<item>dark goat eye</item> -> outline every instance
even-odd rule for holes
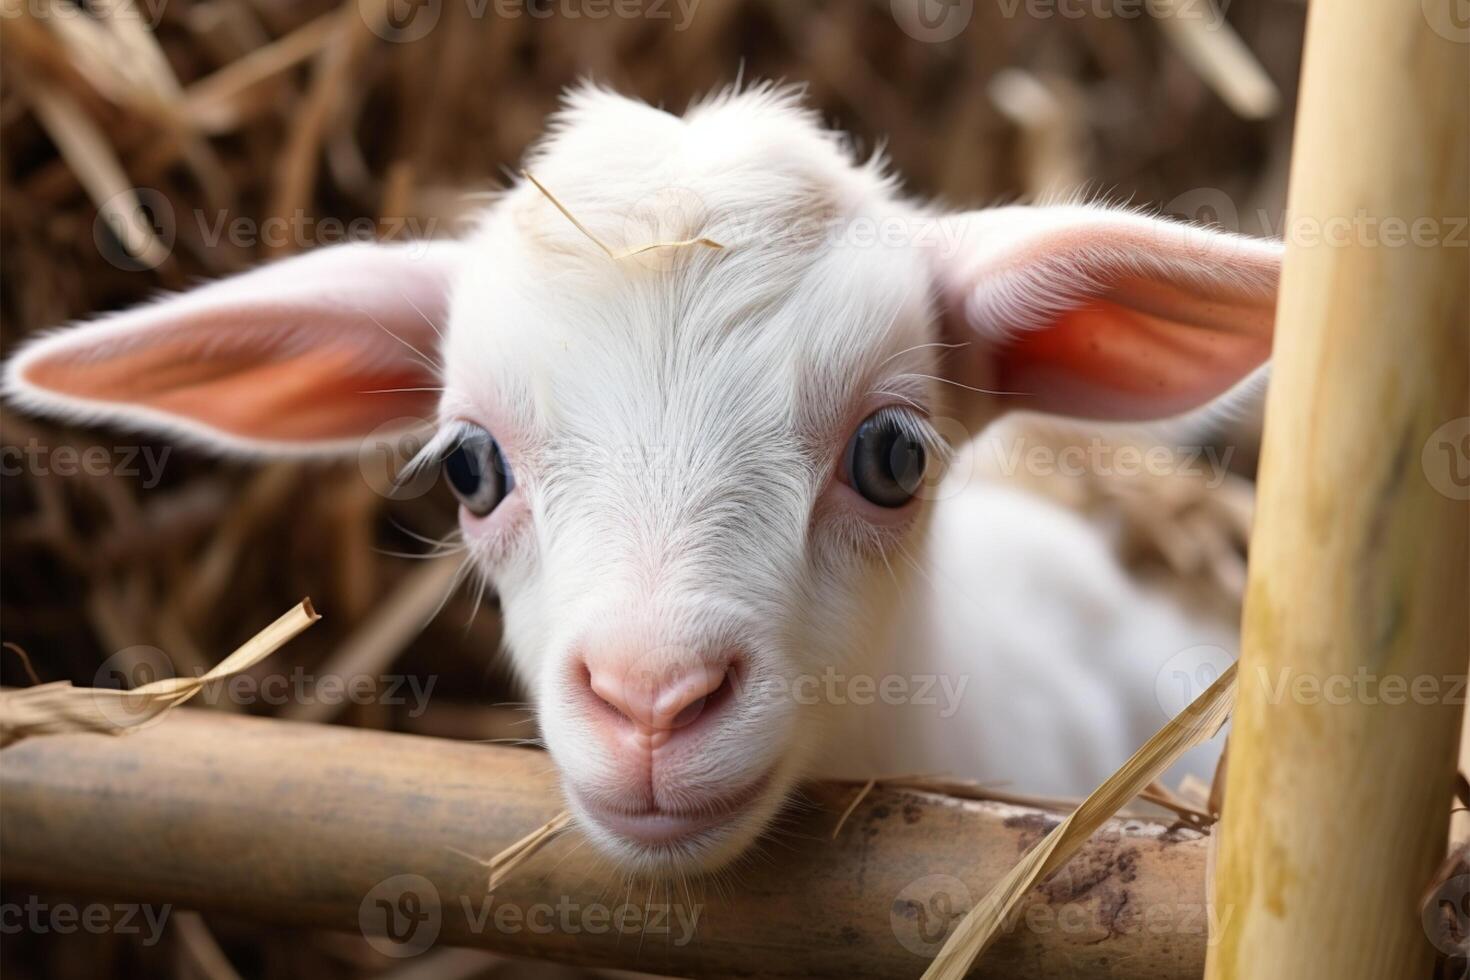
[[[926,451],[912,424],[897,410],[883,409],[860,423],[848,446],[844,462],[847,482],[866,499],[880,507],[899,508],[912,499],[922,480],[926,465]]]
[[[442,459],[443,472],[457,498],[472,514],[482,517],[488,515],[514,487],[514,479],[499,445],[487,431],[476,426],[466,425],[462,436]]]

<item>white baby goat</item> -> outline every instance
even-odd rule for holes
[[[862,163],[788,93],[765,87],[715,97],[679,117],[590,87],[573,93],[526,164],[531,176],[496,199],[464,241],[331,247],[32,341],[7,365],[7,395],[33,411],[160,432],[220,451],[261,456],[346,453],[393,420],[433,420],[433,456],[458,494],[467,551],[502,597],[507,645],[581,826],[610,855],[643,868],[716,868],[749,847],[802,776],[947,772],[1043,793],[1085,793],[1165,719],[1154,692],[1161,664],[1183,649],[1232,639],[1143,591],[1122,573],[1096,531],[1070,512],[969,474],[946,457],[1003,412],[1020,409],[1100,419],[1157,419],[1213,402],[1267,359],[1279,255],[1277,246],[1096,206],[1014,207],[947,215],[902,199],[879,162]]]

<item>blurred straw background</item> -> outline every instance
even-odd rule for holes
[[[451,235],[472,193],[496,187],[537,134],[563,87],[586,76],[672,109],[741,75],[802,83],[823,115],[870,147],[884,145],[913,192],[963,207],[1078,192],[1148,206],[1252,234],[1279,232],[1305,4],[1291,0],[1234,0],[1222,18],[1210,0],[1075,2],[1068,0],[979,0],[956,36],[936,40],[905,14],[911,0],[691,0],[644,4],[643,16],[592,16],[637,6],[572,0],[525,5],[498,0],[96,0],[2,0],[0,14],[0,341],[6,354],[27,334],[343,237]],[[409,705],[215,704],[219,710],[244,710],[470,738],[532,737],[496,655],[500,629],[492,598],[479,605],[468,585],[446,599],[456,559],[414,561],[454,527],[454,503],[441,485],[393,501],[384,493],[392,452],[334,465],[225,463],[119,432],[72,430],[4,410],[0,596],[3,684],[29,683],[23,649],[40,680],[149,680],[148,670],[190,672],[214,661],[308,593],[326,618],[279,657],[307,672],[397,673],[435,679],[429,710],[411,715]],[[352,936],[289,934],[176,913],[157,947],[125,935],[7,935],[0,962],[7,977],[180,976],[416,976]],[[480,955],[445,953],[426,976],[530,975]]]

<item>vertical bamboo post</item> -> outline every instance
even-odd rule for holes
[[[1319,0],[1311,6],[1289,197],[1288,228],[1244,627],[1239,703],[1232,734],[1213,918],[1224,925],[1208,958],[1209,980],[1426,977],[1431,953],[1416,906],[1443,851],[1461,711],[1454,678],[1465,676],[1467,655],[1467,525],[1462,448],[1470,405],[1470,262],[1463,222],[1467,212],[1467,66],[1470,44],[1430,17],[1437,3]]]

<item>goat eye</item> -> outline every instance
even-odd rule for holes
[[[480,517],[488,515],[514,487],[513,476],[499,445],[485,429],[467,425],[465,431],[456,445],[443,457],[442,466],[446,478],[459,501],[473,514]]]
[[[866,499],[879,507],[898,509],[912,499],[921,482],[926,467],[926,455],[923,443],[914,431],[914,426],[896,409],[884,409],[864,420],[853,435],[846,452],[844,465],[847,482]]]

